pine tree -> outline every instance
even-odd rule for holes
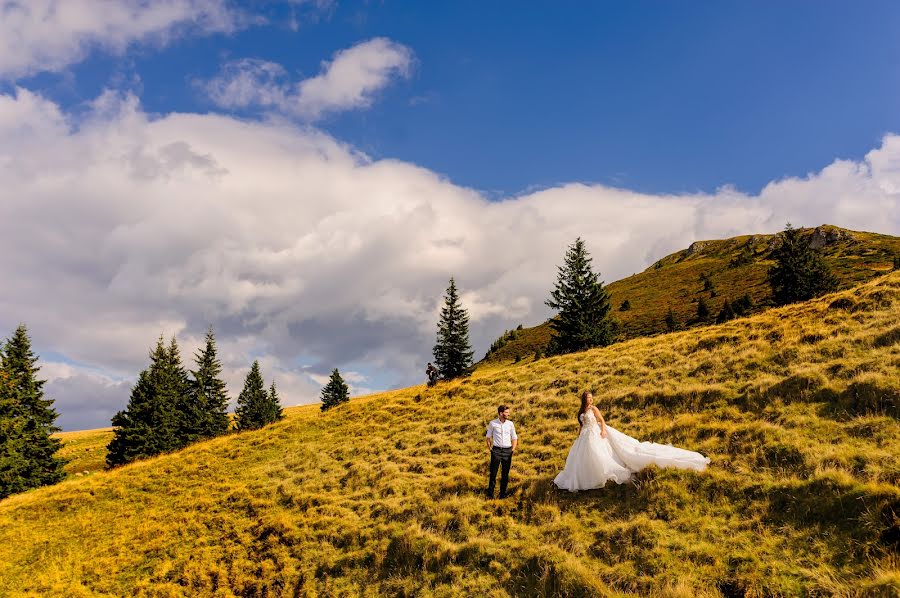
[[[710,314],[710,310],[705,300],[702,296],[698,301],[697,310],[697,317],[701,320],[705,320]]]
[[[211,438],[226,433],[230,424],[227,412],[229,401],[226,384],[221,378],[222,365],[218,359],[215,338],[211,327],[207,332],[205,348],[194,355],[198,370],[191,372],[193,378],[189,398],[182,412],[182,436],[191,442],[197,439]]]
[[[445,297],[445,304],[441,311],[437,334],[437,342],[433,349],[434,363],[443,379],[450,379],[458,377],[466,373],[472,365],[473,352],[470,345],[468,328],[469,318],[467,312],[460,304],[454,278],[451,278]]]
[[[152,456],[181,448],[186,444],[181,435],[182,420],[181,409],[186,402],[185,397],[189,391],[189,381],[180,361],[180,356],[174,336],[167,350],[161,335],[155,348],[150,354],[151,365],[141,372],[131,394],[127,408],[113,416],[114,436],[108,446],[107,465],[111,467],[127,463],[139,458]]]
[[[610,309],[609,297],[598,276],[591,268],[591,261],[582,238],[577,238],[574,244],[567,249],[564,265],[558,268],[558,279],[550,298],[545,304],[560,311],[550,322],[553,334],[548,347],[548,353],[559,354],[583,350],[596,346],[610,345],[613,341],[616,326],[609,315]]]
[[[768,270],[768,280],[772,289],[774,302],[779,305],[808,300],[835,290],[838,286],[838,280],[831,272],[817,251],[810,248],[808,243],[800,238],[800,229],[793,229],[789,222],[782,234],[782,242],[772,253],[771,257],[777,262]]]
[[[57,414],[53,407],[53,400],[43,398],[44,381],[37,378],[39,369],[25,325],[20,325],[11,338],[7,340],[0,353],[0,498],[12,493],[61,481],[65,476],[63,469],[66,461],[56,455],[62,443],[51,435],[60,430],[55,424]]]
[[[237,405],[235,413],[235,425],[237,430],[251,430],[260,428],[266,424],[266,410],[267,396],[257,360],[255,360],[245,379],[244,386],[237,400]]]
[[[321,411],[325,411],[337,406],[342,403],[349,401],[349,388],[342,378],[336,367],[331,374],[329,381],[322,390],[321,399]]]
[[[619,308],[619,311],[628,311],[631,309],[631,305],[629,299],[625,299],[621,304]]]
[[[278,421],[284,418],[283,411],[281,406],[279,397],[276,390],[275,382],[273,381],[269,389],[267,396],[267,402],[266,415],[270,422]]]
[[[733,319],[737,316],[731,304],[726,300],[716,319],[716,323],[720,324]]]
[[[670,307],[664,319],[668,332],[674,332],[677,326],[677,321],[674,313],[671,307]]]

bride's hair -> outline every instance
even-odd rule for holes
[[[585,412],[587,405],[587,400],[588,396],[593,394],[589,391],[584,391],[581,395],[581,405],[576,417],[580,424],[581,420],[580,416]]]

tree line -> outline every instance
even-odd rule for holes
[[[227,410],[229,401],[212,329],[208,330],[204,348],[195,354],[196,370],[184,369],[175,337],[167,345],[161,335],[150,355],[150,365],[139,374],[126,408],[113,416],[114,436],[108,446],[107,465],[111,467],[185,447],[191,443],[225,434],[232,428]],[[24,324],[0,348],[0,497],[63,480],[65,461],[56,454],[62,443],[51,435],[59,431],[52,399],[45,399],[36,359]],[[547,304],[558,312],[550,322],[552,333],[546,355],[558,355],[611,344],[616,338],[619,323],[610,315],[610,296],[591,264],[592,260],[581,237],[568,247]],[[777,305],[807,300],[835,290],[839,283],[817,252],[788,224],[771,256],[775,262],[766,275]],[[443,380],[468,375],[473,366],[468,312],[462,305],[454,277],[450,279],[440,314],[433,353],[436,366]],[[258,361],[253,362],[238,399],[233,422],[236,431],[257,429],[284,417],[274,380],[266,390]],[[335,367],[321,394],[321,411],[326,411],[349,401],[349,388]],[[726,300],[715,321],[722,322],[744,314],[753,306],[749,294],[731,302]],[[697,317],[703,321],[712,314],[702,297],[697,306]],[[678,327],[671,308],[664,322],[671,331]],[[713,297],[716,289],[706,274],[700,278]],[[632,307],[626,298],[618,309],[625,312]],[[900,257],[895,257],[893,266],[900,269]],[[538,348],[535,359],[543,355]]]
[[[562,265],[558,266],[557,279],[546,305],[558,311],[550,321],[551,337],[545,351],[546,355],[559,355],[611,344],[615,341],[619,328],[618,322],[611,314],[610,297],[598,273],[593,271],[591,258],[584,241],[579,237],[567,248]],[[769,256],[776,263],[766,272],[775,305],[782,305],[811,299],[836,290],[839,282],[818,252],[800,237],[800,231],[788,223],[780,236],[780,243]],[[460,304],[456,281],[451,277],[438,324],[437,342],[433,350],[436,365],[442,379],[452,379],[469,373],[473,365],[471,348],[468,337],[468,313]],[[748,314],[754,305],[749,293],[736,299],[724,301],[715,319],[717,324]],[[707,321],[713,314],[705,299],[701,296],[697,306],[697,321]],[[668,331],[675,331],[679,324],[671,306],[663,319]],[[516,337],[507,331],[493,344],[486,357]],[[703,273],[700,280],[712,298],[717,295],[709,274]],[[744,265],[750,258],[741,253],[730,265]],[[626,298],[619,307],[619,311],[628,311],[633,307]],[[900,268],[900,257],[894,257],[894,269]],[[544,354],[537,348],[535,358],[540,358]]]

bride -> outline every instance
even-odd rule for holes
[[[639,441],[607,425],[597,407],[593,405],[593,395],[586,391],[581,395],[581,407],[578,413],[579,433],[567,457],[564,470],[557,475],[554,482],[558,488],[571,491],[584,490],[603,487],[609,479],[619,484],[629,480],[634,473],[652,464],[661,467],[672,467],[701,471],[705,469],[710,460],[699,453],[667,445]]]

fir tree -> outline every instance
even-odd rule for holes
[[[716,323],[720,324],[733,319],[737,316],[731,304],[726,300],[716,319]]]
[[[51,435],[60,430],[55,424],[57,414],[53,407],[53,400],[43,398],[43,386],[45,382],[37,377],[39,369],[25,325],[20,325],[0,350],[0,498],[12,493],[61,481],[65,476],[63,468],[66,462],[56,455],[62,443]]]
[[[782,241],[779,247],[773,250],[771,256],[776,263],[768,270],[768,281],[772,289],[774,302],[779,305],[808,300],[835,290],[838,285],[838,280],[830,271],[818,252],[810,248],[808,243],[801,238],[799,229],[793,229],[789,222],[782,234]]]
[[[701,320],[705,320],[710,314],[710,310],[705,300],[702,296],[698,301],[697,310],[697,317]]]
[[[445,297],[445,304],[441,311],[437,334],[437,342],[433,349],[434,363],[443,379],[450,379],[458,377],[466,373],[472,365],[472,358],[473,352],[470,345],[468,325],[469,319],[467,312],[460,304],[454,279],[451,278]]]
[[[670,306],[667,314],[664,319],[668,332],[674,332],[677,326],[677,321],[674,312]]]
[[[186,444],[181,436],[182,418],[181,411],[189,391],[189,381],[180,361],[180,356],[174,336],[167,350],[161,335],[155,348],[150,354],[151,366],[141,372],[131,394],[127,408],[113,416],[114,436],[108,446],[107,465],[111,467],[127,463],[139,458],[152,456],[180,448]]]
[[[207,331],[205,348],[194,355],[198,370],[191,372],[193,378],[189,398],[182,412],[182,436],[190,442],[197,439],[211,438],[226,433],[230,423],[227,411],[229,399],[225,382],[221,378],[222,366],[217,357],[216,342],[211,328]]]
[[[342,403],[349,401],[349,388],[342,378],[336,367],[331,374],[329,381],[322,390],[321,399],[321,411],[325,411],[337,406]]]
[[[893,258],[893,270],[900,270],[900,255],[895,255]]]
[[[267,398],[266,415],[270,422],[278,421],[284,418],[283,411],[280,403],[280,399],[277,393],[274,379],[268,391]]]
[[[621,304],[619,308],[619,311],[628,311],[631,309],[631,305],[629,299],[625,299]]]
[[[564,265],[558,268],[558,279],[550,298],[545,304],[560,311],[550,322],[553,333],[548,348],[548,353],[559,354],[583,350],[593,347],[612,344],[616,326],[609,315],[610,309],[609,297],[598,276],[591,268],[591,261],[582,238],[577,238],[574,244],[567,249]]]
[[[244,386],[237,400],[236,417],[236,428],[241,431],[257,429],[274,421],[272,411],[269,405],[268,397],[260,371],[258,361],[254,361],[249,372],[246,376]]]

